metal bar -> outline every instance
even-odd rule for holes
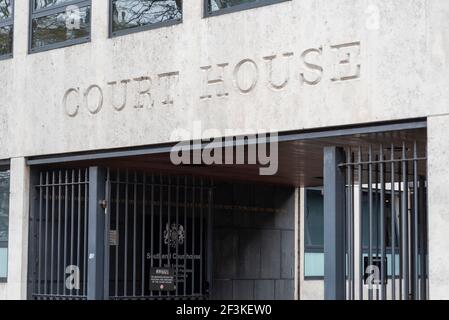
[[[398,173],[399,195],[399,203],[397,227],[398,229],[398,237],[399,253],[398,251],[399,259],[399,276],[398,274],[399,281],[398,285],[399,289],[398,291],[399,296],[399,300],[403,300],[403,249],[402,234],[403,230],[402,223],[403,203],[402,199],[403,193],[403,188],[402,177],[403,171],[402,166],[402,162],[398,164]],[[401,155],[400,159],[402,159],[402,150]]]
[[[172,177],[168,176],[167,199],[167,230],[171,228],[171,178]],[[168,253],[167,257],[168,267],[171,267],[171,261],[170,257],[171,253],[171,249],[170,240],[167,246]],[[169,293],[168,291],[168,295],[171,295],[170,291]]]
[[[359,209],[359,265],[360,272],[359,277],[360,277],[359,282],[359,299],[364,301],[364,276],[365,272],[364,267],[363,242],[363,205],[362,207],[363,201],[363,172],[362,155],[362,151],[360,146],[358,152],[358,159],[359,163],[358,165],[359,187],[359,203],[358,201]]]
[[[385,262],[386,256],[385,230],[386,226],[385,211],[385,177],[384,164],[380,162],[380,224],[380,230],[381,262],[381,300],[386,300],[386,280],[385,276],[387,265]],[[380,145],[379,157],[382,161],[384,158],[384,152],[383,145]]]
[[[68,252],[67,248],[68,244],[68,207],[69,209],[68,200],[68,187],[66,184],[64,187],[65,198],[64,209],[64,251],[63,249],[64,257],[64,264],[63,269],[64,267],[64,274],[67,267]],[[65,182],[69,181],[68,180],[68,172],[66,169],[65,174]],[[64,285],[64,295],[66,295],[67,289]]]
[[[74,259],[73,261],[74,253],[74,226],[75,206],[75,185],[71,185],[71,209],[70,216],[71,220],[70,227],[71,231],[70,232],[70,265],[73,266],[74,264]],[[73,184],[75,181],[75,170],[72,170],[72,178],[71,180]],[[70,290],[70,295],[73,296],[73,290]]]
[[[344,219],[345,211],[344,204],[345,198],[344,194],[345,186],[345,180],[344,175],[338,167],[339,164],[345,161],[345,155],[343,149],[335,147],[324,147],[324,233],[325,285],[325,300],[344,300],[345,296],[345,259],[344,236]]]
[[[51,235],[50,266],[50,294],[53,294],[54,284],[54,255],[55,257],[54,251],[55,245],[54,241],[55,235],[54,237],[55,229],[54,231],[55,225],[55,189],[52,185],[51,190],[52,195],[51,202]],[[55,171],[53,171],[52,174],[52,183],[55,184]]]
[[[159,200],[160,198],[159,205],[159,252],[160,256],[159,261],[159,267],[162,267],[162,254],[163,254],[162,250],[163,248],[162,244],[163,240],[162,218],[163,210],[163,186],[159,187]],[[161,174],[160,177],[160,181],[162,185],[162,183],[163,179]],[[159,292],[159,296],[162,296],[162,292],[160,290]]]
[[[105,194],[103,203],[104,215],[103,237],[102,241],[103,245],[103,282],[103,299],[108,300],[110,295],[109,289],[109,285],[110,263],[110,250],[109,237],[111,214],[110,215],[111,199],[111,194],[110,173],[110,169],[106,169],[105,172],[106,178],[102,181],[105,185]],[[101,181],[98,182],[101,183]]]
[[[30,220],[28,240],[30,251],[29,249],[28,256],[28,267],[29,279],[27,287],[27,300],[34,300],[38,290],[37,273],[37,269],[40,258],[37,254],[38,254],[38,245],[39,241],[38,228],[40,225],[40,221],[38,221],[38,214],[39,210],[37,206],[39,202],[38,194],[38,190],[35,186],[39,183],[39,178],[38,171],[34,168],[30,170]]]
[[[409,258],[408,219],[408,182],[407,171],[406,150],[406,146],[403,142],[402,153],[402,176],[403,182],[402,205],[402,213],[401,217],[402,221],[402,259],[403,281],[403,299],[408,301],[409,289]]]
[[[352,297],[351,295],[351,300],[355,300],[355,231],[354,208],[354,188],[355,182],[354,184],[355,176],[355,170],[354,166],[350,166],[351,178],[351,183],[350,187],[351,197],[350,205],[351,211],[351,218],[350,216],[351,224],[351,253],[350,257],[351,275],[351,280],[352,284],[351,287]],[[351,153],[351,159],[355,158],[354,157],[354,153],[352,151]]]
[[[89,167],[89,215],[88,238],[89,255],[88,268],[88,283],[87,298],[90,300],[100,300],[104,299],[104,279],[103,275],[104,269],[104,241],[105,237],[104,233],[105,213],[101,203],[105,198],[105,173],[104,169],[97,167]]]
[[[171,205],[172,207],[171,200],[171,188],[172,190],[171,182],[171,178],[169,175],[167,179],[168,180],[167,193],[168,194],[167,199],[167,233],[171,228]],[[169,239],[167,246],[168,255],[167,256],[168,267],[171,267],[171,257],[170,259],[171,253],[171,246],[170,241]],[[171,296],[171,292],[167,292],[167,296]]]
[[[187,236],[188,233],[186,229],[184,244],[184,275],[183,288],[184,292],[183,293],[185,297],[187,294],[187,257],[186,259],[187,253],[187,241],[189,240]],[[188,180],[187,182],[187,177],[184,177],[185,182],[184,191],[184,225],[187,230],[187,194],[188,196],[187,190]]]
[[[203,230],[203,215],[204,217],[203,210],[203,191],[204,193],[203,184],[203,179],[201,179],[200,182],[200,238],[200,259],[199,286],[200,294],[202,295],[204,294],[203,289],[203,255],[204,257],[203,246],[204,237]]]
[[[368,249],[369,259],[369,266],[373,266],[373,209],[373,204],[372,183],[373,183],[372,170],[373,166],[372,161],[372,147],[370,144],[369,149],[369,162],[370,162],[368,166],[369,170],[368,175],[369,179],[368,186],[369,208],[369,244]],[[373,299],[373,291],[372,287],[369,287],[368,291],[368,295],[369,301]]]
[[[213,192],[211,186],[208,191],[208,203],[207,234],[207,278],[208,282],[209,298],[213,290],[213,213],[212,209],[213,203]]]
[[[424,249],[425,269],[423,273],[425,278],[425,299],[429,299],[429,291],[428,272],[429,268],[428,251],[428,227],[428,213],[429,215],[428,206],[428,190],[427,183],[423,183],[424,194],[425,204],[423,204],[424,210],[424,240],[425,238],[424,245]]]
[[[425,178],[420,177],[419,182],[419,200],[420,204],[419,208],[420,216],[420,236],[421,234],[420,241],[420,274],[421,278],[420,285],[420,293],[422,301],[427,299],[427,285],[426,281],[427,277],[426,264],[426,243],[427,245],[426,231],[427,227],[426,222],[425,197]]]
[[[177,177],[176,188],[176,225],[178,229],[179,227],[179,193],[180,179],[181,178]],[[176,272],[176,294],[178,297],[179,293],[179,284],[178,286],[179,280],[179,263],[178,259],[179,251],[179,247],[180,246],[176,245],[176,256],[177,256],[175,260],[176,266],[175,264]]]
[[[192,191],[192,257],[194,257],[195,253],[195,178],[192,177],[192,186],[193,184]],[[195,260],[191,258],[192,271],[191,269],[192,280],[191,278],[192,284],[192,290],[191,294],[192,294],[196,293],[195,288]]]
[[[373,182],[374,186],[374,193],[373,206],[375,202],[375,204],[379,204],[380,195],[379,192],[379,182],[380,178],[379,165],[379,155],[376,155],[376,163],[374,164],[375,172],[375,177]],[[376,218],[375,225],[376,247],[375,254],[377,260],[379,257],[379,247],[380,222],[380,208],[376,205],[375,210],[376,208],[376,212],[375,216]],[[376,284],[376,300],[379,300],[379,284]]]
[[[396,300],[396,247],[395,241],[396,235],[396,208],[395,175],[395,162],[391,162],[391,256],[392,284],[392,290],[391,288],[392,296],[392,300]],[[391,146],[391,159],[394,160],[394,155],[395,149],[393,143]]]
[[[154,193],[154,184],[155,180],[154,178],[154,174],[152,174],[151,195],[151,230],[150,237],[151,257],[151,268],[155,267],[154,266],[154,236],[155,232],[154,229],[154,200],[155,202]],[[151,296],[153,296],[153,291],[149,291],[151,292]]]
[[[413,243],[413,249],[414,249],[413,253],[414,257],[413,264],[414,268],[413,277],[413,299],[418,301],[420,297],[418,288],[419,278],[418,274],[419,270],[419,238],[418,240],[419,234],[419,208],[418,185],[418,164],[416,160],[413,163],[413,169],[414,173],[413,186],[414,206],[413,223],[414,230],[413,232],[414,236]],[[414,145],[414,156],[416,159],[417,153],[417,144],[415,140]]]
[[[42,214],[43,198],[43,190],[41,186],[39,189],[39,216],[38,247],[38,273],[37,278],[38,288],[37,293],[40,294],[42,293],[41,282],[41,273],[42,265],[41,261],[42,253],[42,224],[43,226],[42,220],[43,212]],[[40,184],[44,183],[43,182],[43,176],[41,171],[40,176]]]
[[[127,280],[128,268],[127,264],[128,258],[128,216],[129,194],[129,172],[127,168],[126,173],[126,182],[127,182],[125,186],[125,218],[124,247],[124,284],[123,295],[126,296],[128,295],[127,286]]]
[[[146,173],[143,173],[143,185],[142,194],[143,200],[142,198],[143,203],[142,210],[142,250],[141,255],[142,253],[141,270],[141,275],[142,279],[141,284],[142,288],[141,289],[141,295],[145,297],[145,252],[146,246],[145,241],[146,239],[145,235],[146,225]],[[152,236],[152,233],[150,233],[150,236]]]
[[[89,179],[88,174],[88,169],[85,169],[84,188],[84,236],[83,234],[84,241],[83,260],[84,264],[83,275],[84,282],[83,293],[84,296],[87,296],[87,263],[88,255],[87,251],[88,235],[88,228],[87,230],[88,222],[88,203],[89,199],[88,194],[89,191],[88,186],[89,181],[87,180]]]
[[[345,283],[347,296],[346,297],[347,300],[351,300],[351,277],[350,262],[348,265],[346,262],[347,260],[346,255],[350,260],[351,253],[350,246],[350,234],[351,230],[350,211],[350,186],[351,182],[350,169],[348,165],[345,168],[346,175],[345,190],[346,201],[345,210],[345,253]],[[350,148],[347,149],[346,155],[346,159],[350,159]]]
[[[60,171],[59,170],[58,177],[59,184],[58,189],[58,225],[57,252],[57,282],[57,295],[60,295],[60,275],[61,271],[60,268],[61,262],[60,258],[61,240],[61,190],[62,176],[62,172]],[[64,278],[64,273],[62,278],[63,280]]]
[[[45,242],[44,255],[44,294],[48,294],[48,284],[47,280],[48,274],[48,267],[47,263],[48,257],[48,223],[49,215],[48,211],[49,205],[49,187],[47,186],[45,190],[45,239],[44,244]],[[46,183],[48,186],[49,178],[49,174],[50,173],[46,172]]]
[[[119,249],[121,244],[120,241],[120,214],[119,216],[120,210],[120,185],[118,182],[116,185],[116,213],[115,211],[116,217],[116,230],[117,244],[115,247],[115,296],[117,297],[119,293],[118,291],[119,289]],[[120,181],[120,169],[117,169],[117,181]]]
[[[80,168],[79,170],[78,175],[78,206],[77,219],[78,217],[77,224],[77,265],[80,270],[81,270],[81,258],[80,254],[81,240],[81,213],[82,209],[81,202],[81,192],[82,176],[82,172]],[[78,296],[80,293],[80,288],[78,288],[77,290]]]
[[[371,164],[388,163],[395,162],[399,163],[403,160],[399,159],[391,160],[377,160],[377,159],[375,160],[362,162],[362,164],[367,164],[365,165]],[[406,160],[412,161],[416,160],[417,161],[422,161],[427,160],[427,157],[415,157],[417,158],[412,157],[410,158],[409,158]],[[350,162],[346,162],[341,164],[340,163],[339,167],[345,167],[349,165],[354,165],[359,163]]]
[[[133,188],[134,195],[133,202],[134,200],[133,209],[133,261],[133,295],[135,298],[136,294],[136,273],[137,275],[136,266],[136,261],[137,239],[137,184],[136,186],[137,180],[137,173],[135,170],[134,175],[134,190]]]

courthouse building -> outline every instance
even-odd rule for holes
[[[353,299],[396,300],[449,299],[449,198],[446,193],[449,174],[449,1],[443,0],[99,0],[0,1],[0,299],[60,300],[65,299],[152,300],[175,299]]]

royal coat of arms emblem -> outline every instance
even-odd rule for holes
[[[172,247],[176,247],[178,245],[182,245],[184,242],[185,233],[184,228],[181,224],[171,224],[171,225],[167,223],[166,225],[166,229],[164,232],[164,243]]]

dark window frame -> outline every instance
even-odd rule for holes
[[[324,253],[324,243],[323,246],[317,245],[312,245],[307,243],[306,238],[306,223],[305,225],[306,220],[307,208],[308,208],[307,193],[309,191],[319,191],[323,192],[323,188],[305,188],[304,191],[304,235],[303,239],[304,243],[304,253]]]
[[[0,55],[0,61],[13,58],[14,44],[14,25],[15,5],[15,1],[13,0],[11,0],[12,6],[11,4],[12,11],[10,15],[10,18],[2,20],[0,20],[0,27],[3,27],[12,26],[12,35],[13,39],[12,44],[11,53],[7,54]]]
[[[184,0],[182,3],[182,7],[181,18],[179,19],[170,20],[152,24],[136,27],[124,29],[123,30],[113,31],[113,3],[112,5],[113,0],[109,0],[109,6],[108,10],[109,18],[109,25],[108,30],[109,34],[109,38],[114,38],[135,33],[156,29],[177,25],[183,23],[183,18]]]
[[[260,7],[276,4],[289,1],[293,1],[291,0],[261,0],[256,2],[239,4],[232,7],[216,10],[218,11],[209,11],[209,0],[203,0],[203,18],[206,18],[236,12],[241,11],[248,10]]]
[[[10,168],[9,161],[0,161],[0,171],[5,171],[10,170]],[[8,251],[9,249],[9,239],[6,241],[0,241],[0,248],[7,248]],[[0,283],[7,283],[8,278],[6,277],[0,277]],[[8,229],[9,227],[9,222],[8,224]]]
[[[30,54],[42,52],[87,43],[91,42],[92,22],[92,15],[91,18],[91,22],[89,25],[89,33],[87,36],[69,40],[47,45],[37,48],[32,48],[33,26],[33,19],[48,16],[54,14],[60,13],[65,11],[66,7],[72,5],[76,5],[80,7],[80,8],[90,6],[91,14],[92,14],[92,0],[74,0],[55,5],[48,8],[35,10],[33,4],[35,0],[29,0],[29,24],[28,49],[28,53]]]

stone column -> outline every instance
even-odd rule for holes
[[[8,261],[8,278],[6,294],[6,299],[11,300],[22,300],[27,298],[27,277],[28,243],[29,201],[29,167],[27,166],[25,158],[15,158],[11,160],[10,200],[9,221]]]
[[[449,115],[444,116],[430,117],[428,120],[428,226],[429,260],[429,298],[433,300],[438,299],[449,299],[449,216],[449,205],[447,192],[449,177],[449,139],[448,135],[449,129]]]

